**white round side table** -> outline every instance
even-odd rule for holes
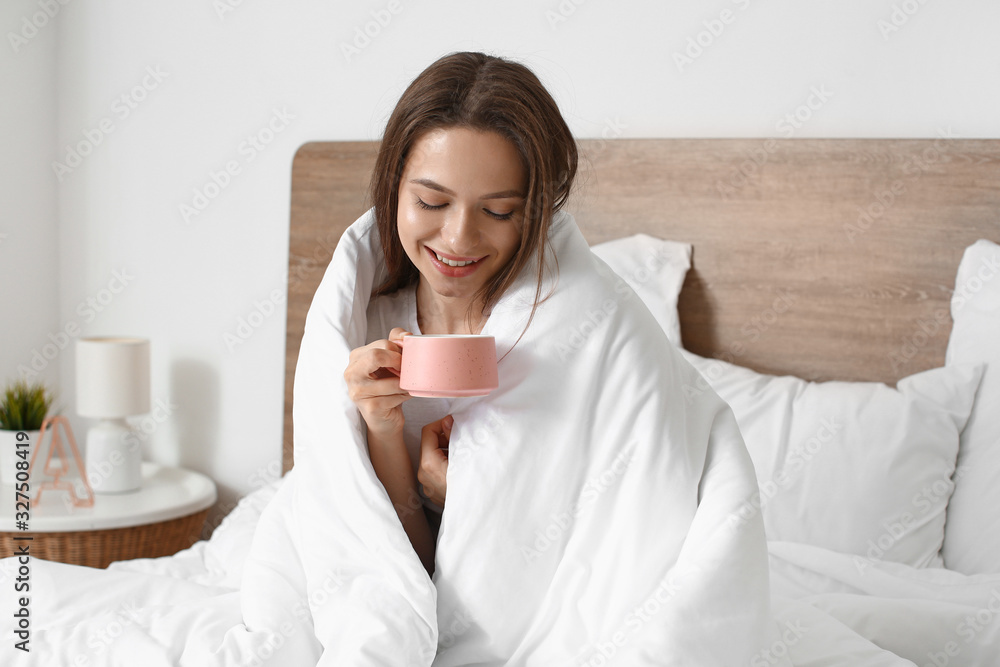
[[[215,484],[206,476],[195,471],[142,462],[143,485],[138,491],[118,494],[95,494],[93,507],[78,508],[65,501],[65,493],[49,490],[43,491],[40,502],[32,502],[27,531],[16,530],[14,490],[12,485],[0,485],[0,557],[14,556],[19,545],[29,544],[31,557],[102,568],[116,560],[159,557],[173,554],[192,545],[198,540],[208,511],[217,499]],[[31,537],[30,541],[13,539]]]

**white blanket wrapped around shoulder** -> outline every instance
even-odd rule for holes
[[[729,407],[710,391],[685,401],[685,388],[697,386],[697,374],[669,343],[655,319],[626,286],[591,251],[570,215],[558,213],[551,228],[549,257],[559,270],[547,273],[542,302],[521,340],[536,292],[535,267],[529,266],[492,312],[482,333],[496,336],[501,386],[487,397],[453,399],[447,497],[432,580],[425,573],[368,459],[362,421],[342,381],[350,350],[366,343],[366,309],[373,284],[385,274],[371,211],[344,233],[308,314],[296,374],[294,391],[295,471],[262,516],[244,572],[242,607],[247,630],[283,632],[275,660],[316,660],[325,665],[603,665],[747,665],[772,636],[765,537],[759,517],[741,520],[739,511],[757,489],[752,465]]]

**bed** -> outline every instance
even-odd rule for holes
[[[983,665],[1000,663],[1000,501],[992,486],[1000,471],[1000,430],[987,414],[998,395],[996,350],[1000,341],[996,245],[1000,235],[1000,141],[943,138],[922,140],[813,140],[649,139],[581,141],[581,172],[568,207],[591,246],[619,242],[601,257],[629,282],[660,322],[679,331],[673,339],[706,381],[691,392],[713,390],[732,405],[756,468],[761,492],[745,511],[763,515],[769,533],[771,589],[789,603],[775,612],[784,632],[750,664],[840,665],[883,664]],[[241,620],[229,597],[240,588],[244,559],[261,512],[283,483],[279,480],[245,498],[211,538],[171,558],[115,563],[101,578],[80,576],[71,587],[58,567],[42,572],[70,587],[60,594],[84,600],[96,590],[131,590],[130,596],[104,596],[101,627],[123,628],[122,636],[75,634],[65,628],[94,617],[92,607],[70,605],[50,620],[36,610],[36,641],[64,641],[63,658],[85,655],[105,665],[118,650],[149,651],[174,664],[224,664],[218,635]],[[283,471],[293,469],[292,388],[307,310],[342,233],[366,208],[364,192],[377,148],[373,142],[316,142],[301,146],[292,165]],[[662,239],[680,259],[637,272],[640,253]],[[817,410],[843,405],[841,416],[810,422]],[[798,463],[797,477],[781,476],[792,459]],[[916,640],[913,627],[938,627]],[[974,423],[976,442],[965,442]],[[962,316],[953,333],[951,314]]]

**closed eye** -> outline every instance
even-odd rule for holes
[[[427,210],[439,210],[447,206],[447,203],[443,203],[438,205],[432,205],[425,202],[417,196],[416,203],[420,208]],[[492,211],[484,208],[483,211],[488,215],[498,220],[508,220],[512,218],[515,212],[513,211],[503,214]]]
[[[438,205],[432,205],[428,204],[422,200],[417,196],[416,201],[417,205],[422,208],[428,210],[438,210],[444,208],[446,205],[446,203]]]
[[[485,213],[494,218],[498,220],[508,220],[512,218],[514,214],[514,211],[505,214],[501,214],[491,211],[488,209],[483,209]]]

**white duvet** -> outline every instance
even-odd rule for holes
[[[552,229],[552,245],[559,262],[559,280],[517,346],[535,291],[530,279],[518,284],[498,305],[483,331],[497,337],[501,385],[490,397],[455,399],[447,498],[433,582],[425,573],[368,461],[359,415],[341,385],[348,352],[364,342],[367,298],[380,270],[371,217],[366,214],[346,232],[309,312],[296,378],[294,410],[297,466],[285,479],[248,497],[209,540],[173,557],[118,563],[102,571],[34,561],[32,565],[32,654],[16,651],[11,627],[13,559],[2,561],[2,664],[67,665],[574,665],[853,665],[997,665],[1000,576],[972,577],[876,562],[862,574],[850,557],[802,545],[773,543],[768,552],[758,514],[742,520],[740,510],[756,489],[753,470],[730,410],[709,391],[696,402],[684,401],[684,388],[695,386],[696,372],[670,347],[653,317],[589,250],[570,216],[560,213]]]

